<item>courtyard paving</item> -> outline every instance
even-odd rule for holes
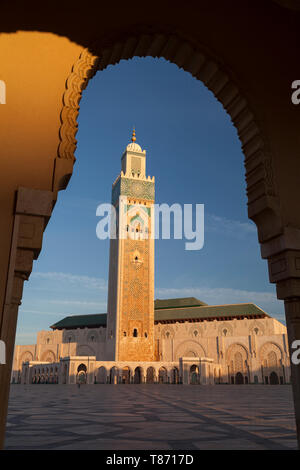
[[[281,450],[296,449],[295,423],[292,399],[292,390],[290,386],[250,385],[187,386],[181,385],[83,385],[79,388],[71,385],[39,385],[11,385],[5,449],[51,449],[94,450],[98,449],[113,450],[197,450],[226,449],[243,450],[254,449]]]

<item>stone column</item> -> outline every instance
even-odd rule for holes
[[[200,366],[200,385],[206,385],[208,382],[208,368],[207,363],[202,360]]]
[[[292,298],[285,300],[285,310],[289,344],[289,349],[291,364],[291,378],[293,389],[293,394],[295,411],[295,415],[297,431],[298,444],[300,449],[300,364],[297,365],[291,360],[293,352],[296,350],[292,348],[294,340],[300,340],[300,285],[299,287],[299,297]]]
[[[185,363],[183,359],[183,377],[182,375],[183,384],[188,385],[190,382],[190,368],[189,364]]]
[[[24,280],[28,280],[29,276],[31,272],[33,259],[37,258],[41,249],[43,232],[50,217],[53,205],[54,195],[51,191],[43,191],[24,188],[19,188],[17,192],[16,199],[13,231],[10,252],[10,258],[7,275],[5,299],[2,314],[2,322],[0,325],[0,339],[6,343],[6,364],[0,366],[0,448],[2,448],[4,443],[5,429],[10,382],[18,312],[19,305],[21,304]]]
[[[270,240],[262,244],[262,257],[268,259],[270,281],[276,283],[278,299],[284,300],[290,360],[294,351],[292,345],[295,340],[300,340],[300,230],[292,227],[286,227],[281,235]],[[291,377],[293,393],[298,444],[300,449],[300,364],[296,365],[291,362]]]

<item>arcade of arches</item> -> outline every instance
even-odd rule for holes
[[[237,384],[259,383],[264,384],[284,384],[290,382],[290,366],[286,327],[254,304],[236,304],[220,306],[209,306],[195,298],[155,300],[154,328],[155,356],[153,361],[132,360],[128,358],[124,361],[117,360],[111,361],[106,357],[107,333],[105,324],[106,314],[77,316],[66,317],[52,326],[52,331],[43,330],[38,333],[37,345],[16,346],[13,367],[12,382],[26,384],[51,383],[74,384],[78,383],[97,384],[121,384],[158,383],[204,385],[210,385],[222,383]],[[133,331],[131,336],[138,346],[141,337]]]
[[[300,29],[300,13],[295,0],[253,0],[249,2],[215,0],[191,1],[183,8],[181,3],[153,0],[144,11],[142,2],[133,1],[130,6],[118,0],[112,4],[93,1],[86,1],[79,14],[73,3],[68,0],[61,4],[58,12],[56,3],[48,6],[46,16],[41,2],[31,2],[31,8],[23,9],[19,1],[2,5],[0,45],[1,78],[6,84],[6,104],[1,106],[1,181],[0,190],[2,228],[0,250],[0,298],[1,302],[0,339],[6,343],[7,364],[0,366],[0,430],[3,443],[17,318],[24,281],[29,278],[33,262],[41,252],[43,233],[61,189],[65,189],[72,174],[76,144],[77,118],[81,93],[94,73],[110,64],[136,56],[164,57],[192,74],[209,88],[231,116],[242,144],[245,160],[249,216],[257,226],[262,258],[268,260],[270,282],[276,283],[278,298],[284,300],[285,306],[289,349],[294,340],[300,339],[300,234],[299,183],[300,109],[291,102],[291,83],[300,78],[297,59]],[[300,442],[300,367],[292,364],[291,371],[298,438]],[[235,381],[245,381],[246,374],[243,351],[237,349],[230,360],[229,372]],[[267,353],[263,367],[271,371],[275,360],[275,350]],[[270,371],[269,382],[281,380]],[[193,364],[193,379],[197,381],[197,364]],[[243,370],[233,375],[233,369],[242,364]],[[17,15],[19,2],[22,15]]]

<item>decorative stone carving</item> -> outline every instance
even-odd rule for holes
[[[230,345],[226,352],[226,361],[228,365],[234,358],[236,353],[240,353],[244,361],[245,361],[248,359],[249,355],[249,353],[244,345],[237,343],[233,343],[235,344]]]
[[[198,325],[194,325],[190,327],[189,332],[190,336],[194,339],[196,339],[203,336],[203,332],[201,327]]]
[[[23,362],[26,362],[33,361],[33,354],[29,351],[25,351],[21,356],[19,360],[19,367],[21,368]]]
[[[265,362],[263,361],[267,359],[270,352],[274,352],[279,362],[279,358],[281,360],[283,356],[282,351],[279,345],[278,345],[274,343],[268,342],[264,344],[263,344],[260,349],[259,352],[259,358],[262,364]]]
[[[54,363],[56,359],[54,351],[48,350],[42,354],[41,361],[44,362]]]
[[[173,327],[171,325],[167,325],[163,327],[161,331],[161,338],[164,339],[173,339],[175,337],[175,333]]]
[[[249,329],[249,333],[252,335],[259,336],[263,336],[265,333],[265,328],[262,322],[256,321],[253,323],[252,323]]]
[[[218,326],[218,335],[221,336],[227,337],[229,336],[233,336],[233,329],[232,325],[231,325],[227,322],[221,322],[223,323]]]
[[[206,355],[205,351],[203,347],[199,342],[191,340],[186,340],[188,341],[184,341],[178,345],[175,351],[175,360],[179,360],[180,357],[184,357],[185,352],[189,351],[193,351],[196,355],[196,357],[206,357]]]

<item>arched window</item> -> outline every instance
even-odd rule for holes
[[[137,329],[134,329],[133,332],[133,337],[137,337],[138,336],[138,332]]]
[[[227,329],[224,329],[223,331],[223,335],[226,336],[227,334]]]
[[[198,331],[196,329],[194,332],[194,333],[195,338],[198,334]]]
[[[148,334],[147,336],[147,332],[145,332],[145,336],[147,339]]]

